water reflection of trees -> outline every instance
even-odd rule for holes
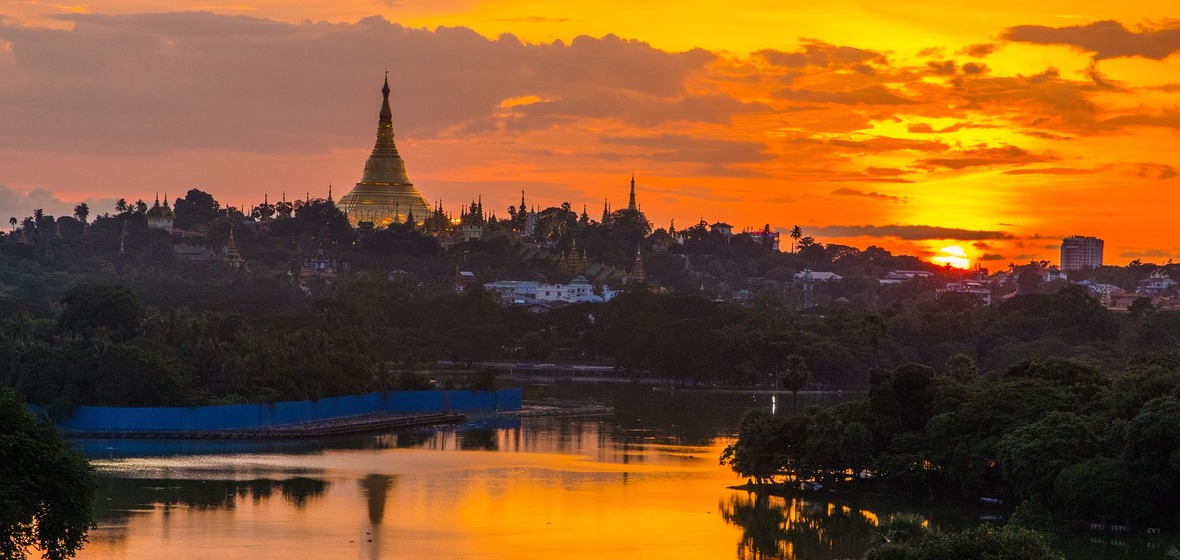
[[[876,522],[876,516],[870,512],[835,505],[824,501],[808,500],[798,497],[778,497],[751,493],[742,495],[735,493],[726,501],[722,501],[719,505],[723,520],[742,529],[742,538],[737,547],[737,558],[742,560],[773,559],[791,560],[802,559],[817,560],[860,557]]]
[[[612,430],[611,436],[617,441],[636,441],[666,443],[690,446],[706,446],[719,437],[730,437],[737,432],[745,412],[752,409],[771,410],[772,395],[762,393],[656,389],[649,386],[626,383],[590,383],[560,382],[548,385],[525,385],[525,399],[532,399],[591,400],[608,404],[615,408],[613,416],[604,418]],[[799,397],[800,411],[810,406],[822,406],[845,400],[854,394],[823,394],[801,393]],[[790,413],[790,407],[780,407],[779,413]]]
[[[181,506],[196,509],[235,509],[241,500],[250,500],[256,503],[268,500],[277,494],[297,509],[303,509],[313,500],[321,497],[326,493],[329,483],[320,479],[297,477],[280,480],[263,479],[241,480],[143,479],[105,477],[99,479],[100,494],[104,499],[97,504],[98,519],[104,522],[125,519],[140,511],[160,505],[166,508]]]

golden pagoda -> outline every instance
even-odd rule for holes
[[[376,144],[365,165],[362,178],[349,193],[341,197],[338,205],[354,227],[364,224],[381,227],[406,221],[407,216],[412,215],[418,224],[432,213],[425,199],[414,187],[407,177],[404,163],[395,146],[387,75],[382,89],[383,101],[379,116]]]

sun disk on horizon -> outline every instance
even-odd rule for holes
[[[968,269],[970,262],[964,249],[956,244],[951,246],[943,247],[936,256],[932,257],[930,260],[936,264],[945,266],[948,265],[955,268],[964,269]]]

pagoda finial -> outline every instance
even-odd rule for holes
[[[388,83],[388,72],[386,72],[385,80],[382,88],[383,100],[379,115],[379,125],[391,125],[392,119],[392,112],[390,106],[389,99],[390,89]],[[392,137],[392,129],[388,132],[391,139]]]
[[[332,188],[332,184],[330,182],[328,192],[328,202],[333,202]]]

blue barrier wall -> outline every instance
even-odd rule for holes
[[[58,424],[62,430],[88,432],[171,432],[249,429],[384,412],[390,413],[490,412],[500,410],[517,410],[521,408],[522,391],[518,388],[493,391],[426,391],[378,392],[347,396],[322,398],[316,401],[292,401],[264,404],[227,405],[184,408],[177,407],[143,408],[78,406],[71,416]]]

